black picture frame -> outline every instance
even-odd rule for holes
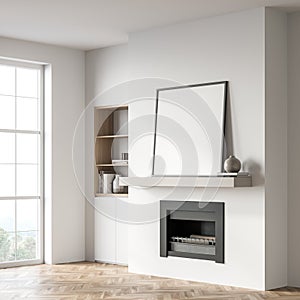
[[[180,89],[190,89],[194,88],[211,86],[218,85],[224,85],[223,104],[222,103],[223,117],[222,125],[223,133],[223,140],[221,144],[222,146],[221,153],[221,157],[220,172],[222,172],[224,159],[225,137],[226,119],[227,97],[228,95],[229,81],[225,80],[223,81],[219,81],[202,83],[185,85],[168,87],[162,88],[158,88],[156,91],[155,115],[154,128],[154,137],[153,148],[152,171],[152,176],[162,176],[160,175],[156,175],[155,172],[155,159],[156,153],[157,131],[158,112],[159,102],[159,97],[161,92],[166,91]]]

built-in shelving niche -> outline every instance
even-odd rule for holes
[[[97,197],[112,196],[127,196],[127,188],[125,188],[125,192],[121,194],[104,194],[99,192],[99,172],[102,171],[121,175],[119,176],[128,176],[128,165],[117,163],[113,163],[113,160],[121,160],[121,153],[128,153],[128,106],[104,106],[102,107],[96,107],[95,110],[94,120],[95,120],[94,126],[95,138],[95,164],[96,168],[95,173],[95,194]]]

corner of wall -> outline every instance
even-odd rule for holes
[[[273,8],[266,8],[265,11],[265,152],[266,170],[265,193],[265,284],[267,290],[285,286],[287,285],[287,181],[287,13]]]
[[[300,54],[300,44],[299,40],[300,30],[300,12],[295,12],[288,15],[288,282],[289,286],[300,287],[300,237],[299,233],[300,221],[299,217],[300,205],[299,196],[300,190],[299,181],[300,159],[299,161],[300,143],[299,129],[300,125],[299,118],[300,104],[299,100],[300,88]]]

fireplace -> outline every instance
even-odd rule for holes
[[[224,263],[224,203],[214,202],[169,201],[160,201],[160,256],[163,257],[173,256],[197,259],[213,260],[218,263]]]

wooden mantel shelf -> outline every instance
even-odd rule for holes
[[[247,176],[239,176],[229,177],[213,176],[185,177],[169,176],[161,177],[157,176],[149,177],[120,177],[120,185],[125,186],[153,187],[186,187],[207,188],[205,187],[214,188],[227,188],[248,187],[252,187],[252,176],[251,175]]]

